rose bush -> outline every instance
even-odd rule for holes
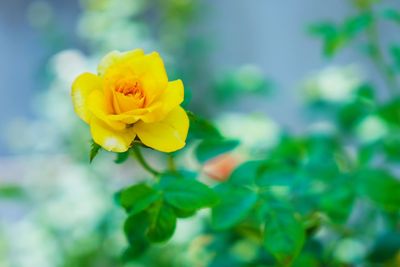
[[[157,52],[146,54],[140,48],[127,52],[112,51],[101,60],[96,74],[84,73],[77,77],[72,86],[72,98],[75,111],[80,118],[89,125],[94,142],[109,151],[118,152],[126,152],[137,137],[144,145],[163,152],[172,152],[184,147],[189,127],[188,117],[184,109],[180,106],[184,98],[184,87],[181,80],[169,81],[162,59]]]

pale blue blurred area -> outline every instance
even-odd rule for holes
[[[300,100],[298,90],[299,84],[309,73],[331,63],[321,57],[321,43],[307,35],[306,28],[310,23],[326,19],[337,20],[351,13],[351,8],[346,1],[298,0],[227,0],[211,1],[207,2],[210,9],[203,12],[205,25],[201,26],[210,39],[213,50],[212,57],[216,69],[222,71],[245,64],[253,64],[261,67],[266,76],[276,81],[279,89],[270,101],[252,98],[242,101],[233,108],[247,112],[265,112],[285,127],[298,128],[302,123],[299,114]],[[45,80],[41,75],[47,59],[58,50],[69,48],[81,48],[76,33],[76,24],[80,13],[79,1],[46,1],[51,5],[56,24],[52,32],[43,33],[30,25],[27,18],[28,6],[34,1],[18,0],[0,0],[0,128],[0,155],[10,154],[2,134],[9,123],[18,117],[32,118],[31,100],[37,91],[44,89]],[[359,56],[354,52],[345,50],[334,62],[346,64],[359,61]],[[46,45],[47,38],[56,38],[58,47],[50,47]]]

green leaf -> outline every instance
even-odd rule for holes
[[[117,153],[117,158],[113,161],[118,164],[124,163],[129,157],[129,153],[130,155],[129,149],[128,151],[121,153]]]
[[[131,214],[135,214],[143,211],[149,207],[152,204],[161,198],[161,194],[152,188],[145,184],[141,183],[124,189],[115,196],[119,204],[127,210]]]
[[[26,193],[24,189],[21,187],[17,185],[1,185],[0,188],[0,198],[7,198],[9,199],[14,198],[12,199],[22,198],[26,197]]]
[[[218,129],[209,121],[205,119],[195,115],[195,114],[189,111],[187,111],[188,116],[190,121],[190,126],[189,130],[188,137],[189,140],[198,139],[217,139],[222,138],[222,136]]]
[[[93,141],[92,141],[90,153],[89,159],[90,163],[92,162],[97,155],[101,147],[101,146],[97,144]]]
[[[160,205],[157,205],[150,210],[150,224],[148,229],[146,235],[151,242],[162,242],[170,239],[174,232],[176,227],[176,217],[173,210],[170,206],[160,203]]]
[[[364,13],[353,17],[352,17],[345,21],[344,25],[343,26],[343,33],[346,38],[347,39],[351,39],[353,38],[364,30],[370,26],[373,21],[372,15],[368,13]]]
[[[393,60],[394,66],[397,69],[395,70],[400,70],[400,46],[396,45],[394,45],[389,48],[390,54]]]
[[[248,161],[240,165],[234,170],[229,179],[230,183],[242,186],[247,185],[251,186],[255,184],[255,179],[260,176],[262,171],[265,164],[265,162],[260,160],[260,161],[256,160],[258,161]]]
[[[228,140],[224,139],[218,140],[213,139],[209,139],[207,140],[203,140],[197,147],[195,151],[196,157],[197,158],[199,162],[203,163],[222,154],[226,153],[234,149],[239,145],[239,141],[235,140]]]
[[[327,38],[336,36],[338,31],[337,26],[334,24],[330,22],[322,22],[320,23],[315,23],[311,25],[308,29],[308,31],[310,34],[315,36]]]
[[[378,263],[388,262],[389,260],[394,258],[400,249],[400,233],[396,232],[387,232],[376,239],[369,255],[368,254],[368,258],[371,262]]]
[[[385,170],[379,169],[369,169],[361,171],[358,175],[359,180],[361,193],[367,197],[381,207],[387,210],[392,211],[400,211],[400,181],[395,178],[391,173]]]
[[[383,106],[379,108],[378,114],[387,122],[393,125],[394,126],[400,127],[400,98],[397,98],[392,100],[388,103]]]
[[[218,198],[214,191],[207,186],[195,180],[183,179],[176,178],[170,177],[165,177],[165,180],[163,176],[160,185],[164,192],[164,198],[168,203],[174,207],[187,211],[192,211],[207,207],[213,206],[218,202]]]
[[[400,12],[398,10],[392,9],[387,9],[382,12],[383,17],[389,20],[398,24],[400,24]]]
[[[174,212],[177,218],[188,218],[193,216],[197,213],[196,212],[195,210],[185,210],[179,209],[175,207],[173,207]]]
[[[126,220],[124,224],[124,232],[131,247],[129,251],[131,255],[136,255],[140,254],[149,243],[145,236],[145,232],[148,227],[149,223],[149,215],[145,212],[141,212],[141,213],[130,215]]]
[[[222,184],[214,188],[220,197],[220,201],[217,205],[212,208],[212,224],[215,229],[226,229],[231,227],[238,223],[246,217],[257,201],[258,198],[255,192],[243,187],[240,187],[228,184]]]
[[[305,232],[301,222],[296,219],[294,215],[290,211],[282,209],[277,210],[270,210],[265,222],[264,239],[264,245],[268,252],[272,254],[281,265],[289,267],[299,254],[305,242]]]

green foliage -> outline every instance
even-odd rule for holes
[[[97,144],[93,141],[92,140],[91,147],[89,158],[90,163],[92,162],[97,155],[101,148],[101,146]]]
[[[256,203],[258,198],[257,193],[249,189],[242,187],[229,184],[222,184],[216,187],[216,191],[220,197],[220,201],[217,205],[212,208],[212,224],[215,229],[227,229],[234,226],[240,222],[249,215],[249,213],[252,209]]]
[[[188,136],[188,140],[193,140],[198,139],[202,140],[213,139],[221,139],[222,137],[221,133],[219,131],[212,123],[205,119],[200,117],[189,111],[187,111],[187,113],[189,117],[190,123],[190,127]]]
[[[333,56],[342,48],[347,44],[353,41],[358,35],[366,30],[373,22],[373,16],[368,12],[366,13],[362,13],[349,18],[341,24],[339,25],[329,22],[318,23],[311,26],[309,32],[313,35],[322,39],[323,41],[323,47],[324,55],[329,57]]]
[[[384,18],[397,24],[400,24],[400,12],[398,10],[394,9],[384,9],[382,13],[383,18]]]
[[[305,241],[305,233],[300,221],[298,221],[292,213],[284,209],[269,210],[265,223],[264,238],[264,245],[269,252],[273,255],[282,266],[290,266],[299,254]]]
[[[197,160],[201,163],[205,163],[207,161],[220,155],[228,152],[234,149],[239,145],[239,141],[235,140],[219,139],[208,139],[201,141],[201,142],[197,147],[195,152]]]
[[[390,211],[398,211],[400,204],[400,181],[395,178],[391,173],[385,170],[379,169],[368,169],[360,172],[358,177],[360,184],[360,189],[364,195],[374,202],[379,206]]]
[[[134,185],[124,189],[116,195],[117,203],[122,206],[128,213],[132,214],[136,214],[145,210],[152,204],[161,198],[161,194],[149,186],[143,183]]]
[[[182,210],[189,211],[197,210],[202,208],[209,207],[214,205],[218,202],[218,198],[214,192],[210,188],[203,184],[194,180],[187,179],[181,178],[167,177],[167,179],[162,179],[160,186],[164,193],[164,197],[166,202],[175,207]]]
[[[117,153],[117,156],[114,162],[118,164],[122,164],[123,163],[129,158],[130,153],[129,149],[128,151],[121,153]]]
[[[21,187],[17,185],[1,185],[0,188],[0,199],[4,198],[5,199],[20,199],[26,197],[26,193],[24,189]]]
[[[159,204],[154,206],[150,211],[150,218],[149,227],[146,234],[148,238],[151,242],[162,242],[168,240],[173,234],[175,230],[176,224],[176,216],[173,209],[169,205],[159,202]]]

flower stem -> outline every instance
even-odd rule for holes
[[[170,171],[175,172],[176,170],[176,166],[173,155],[171,154],[169,154],[168,157],[168,167]]]
[[[132,150],[133,150],[135,156],[138,161],[145,170],[149,172],[155,176],[159,175],[160,173],[151,167],[146,161],[142,154],[140,149],[138,145],[134,145]]]

